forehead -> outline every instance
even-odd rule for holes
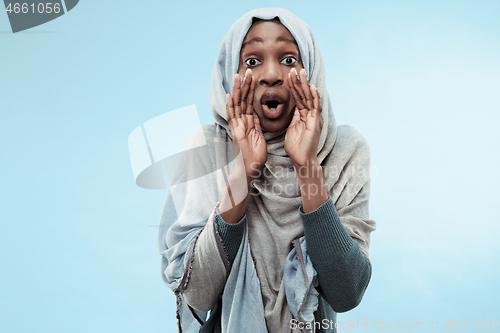
[[[295,40],[287,28],[280,23],[279,21],[275,20],[260,20],[253,23],[243,41],[242,46],[242,50],[245,46],[260,42],[274,42],[281,41],[291,43],[297,45]]]

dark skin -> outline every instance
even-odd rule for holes
[[[226,223],[237,223],[244,215],[252,181],[263,167],[267,159],[267,147],[263,131],[278,132],[287,129],[285,140],[285,149],[295,168],[301,190],[304,212],[309,212],[317,208],[329,198],[324,187],[321,167],[317,160],[317,152],[323,121],[319,94],[314,85],[309,85],[302,63],[298,46],[290,32],[277,20],[262,20],[254,23],[249,30],[242,44],[238,74],[235,74],[233,93],[227,95],[227,102],[226,106],[229,126],[232,133],[237,158],[235,167],[229,176],[228,190],[220,203],[219,210]]]

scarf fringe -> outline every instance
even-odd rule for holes
[[[194,252],[195,246],[200,235],[203,230],[202,228],[193,241],[193,243],[189,252],[188,263],[184,274],[178,287],[174,290],[174,294],[176,298],[176,312],[177,332],[182,333],[181,319],[180,312],[182,307],[183,301],[180,294],[184,291],[187,286],[192,270],[192,265],[194,258]],[[203,324],[198,316],[193,314],[194,318],[201,324]]]

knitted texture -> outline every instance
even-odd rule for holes
[[[215,218],[217,229],[222,241],[226,255],[227,255],[229,263],[232,265],[237,253],[242,240],[245,225],[246,221],[246,213],[238,223],[234,224],[230,224],[225,221],[220,214],[217,214]]]
[[[322,290],[320,292],[335,312],[344,312],[354,308],[359,304],[368,285],[371,275],[371,263],[359,249],[358,243],[353,240],[341,222],[330,195],[328,200],[311,213],[304,213],[302,204],[298,209],[303,222],[305,235],[308,247],[308,253],[316,270]]]

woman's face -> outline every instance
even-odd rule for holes
[[[287,77],[293,67],[298,71],[303,67],[297,43],[290,33],[278,20],[262,20],[254,23],[249,30],[242,44],[238,73],[243,77],[247,69],[251,69],[256,82],[253,106],[260,120],[261,125],[264,130],[270,132],[278,132],[288,127],[292,119],[295,107],[295,102],[290,90]]]

